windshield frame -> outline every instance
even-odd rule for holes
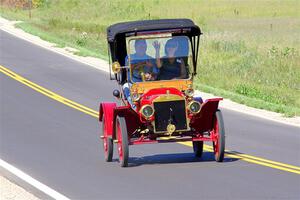
[[[168,34],[152,35],[144,35],[128,37],[126,42],[127,48],[128,66],[126,66],[127,68],[127,75],[129,75],[130,76],[126,78],[132,83],[149,82],[149,83],[154,82],[164,82],[180,80],[193,80],[193,78],[195,74],[195,68],[193,60],[193,49],[192,45],[193,45],[189,37],[185,35],[178,35],[174,36],[170,33],[166,33]],[[136,51],[132,52],[131,53],[132,48],[131,47],[131,42],[135,42],[137,40],[153,40],[158,39],[156,40],[162,39],[166,39],[181,38],[179,37],[186,38],[188,42],[188,55],[186,56],[188,61],[187,62],[185,66],[188,70],[187,72],[188,77],[186,78],[181,78],[158,80],[150,80],[146,81],[144,80],[138,81],[134,81],[133,78],[133,71],[131,65],[132,60],[131,55]],[[152,58],[155,62],[157,58],[153,57]],[[166,56],[160,56],[160,59],[162,59]],[[174,57],[177,58],[182,58],[183,56],[179,57]],[[163,50],[165,47],[165,45],[163,45]],[[129,74],[128,72],[129,69]]]

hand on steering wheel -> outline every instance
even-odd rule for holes
[[[154,80],[154,78],[152,74],[150,73],[146,73],[144,74],[145,78],[146,81]]]

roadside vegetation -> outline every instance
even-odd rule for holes
[[[107,26],[114,23],[124,21],[148,19],[175,18],[190,18],[201,27],[203,33],[199,58],[199,69],[196,81],[196,85],[198,89],[228,98],[241,103],[254,107],[262,108],[277,112],[283,113],[287,116],[300,116],[300,14],[300,0],[246,0],[242,1],[232,0],[223,1],[213,0],[208,1],[194,0],[147,0],[143,1],[121,0],[102,1],[98,0],[32,0],[31,18],[29,18],[29,6],[26,4],[27,0],[23,0],[24,4],[17,5],[15,0],[1,0],[1,15],[5,18],[24,21],[16,25],[29,32],[62,46],[69,46],[81,50],[78,54],[86,56],[90,55],[107,59],[106,32]]]

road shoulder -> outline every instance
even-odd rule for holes
[[[5,177],[0,175],[0,185],[1,183],[0,192],[0,199],[3,200],[11,200],[20,199],[35,200],[39,200],[39,198],[38,198],[21,187],[12,182]]]

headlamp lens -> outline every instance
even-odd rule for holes
[[[200,103],[196,101],[192,101],[189,105],[189,109],[193,114],[194,112],[194,114],[199,112],[201,107]]]
[[[146,105],[141,108],[141,113],[145,118],[149,118],[154,114],[154,110],[152,106],[148,105]]]

